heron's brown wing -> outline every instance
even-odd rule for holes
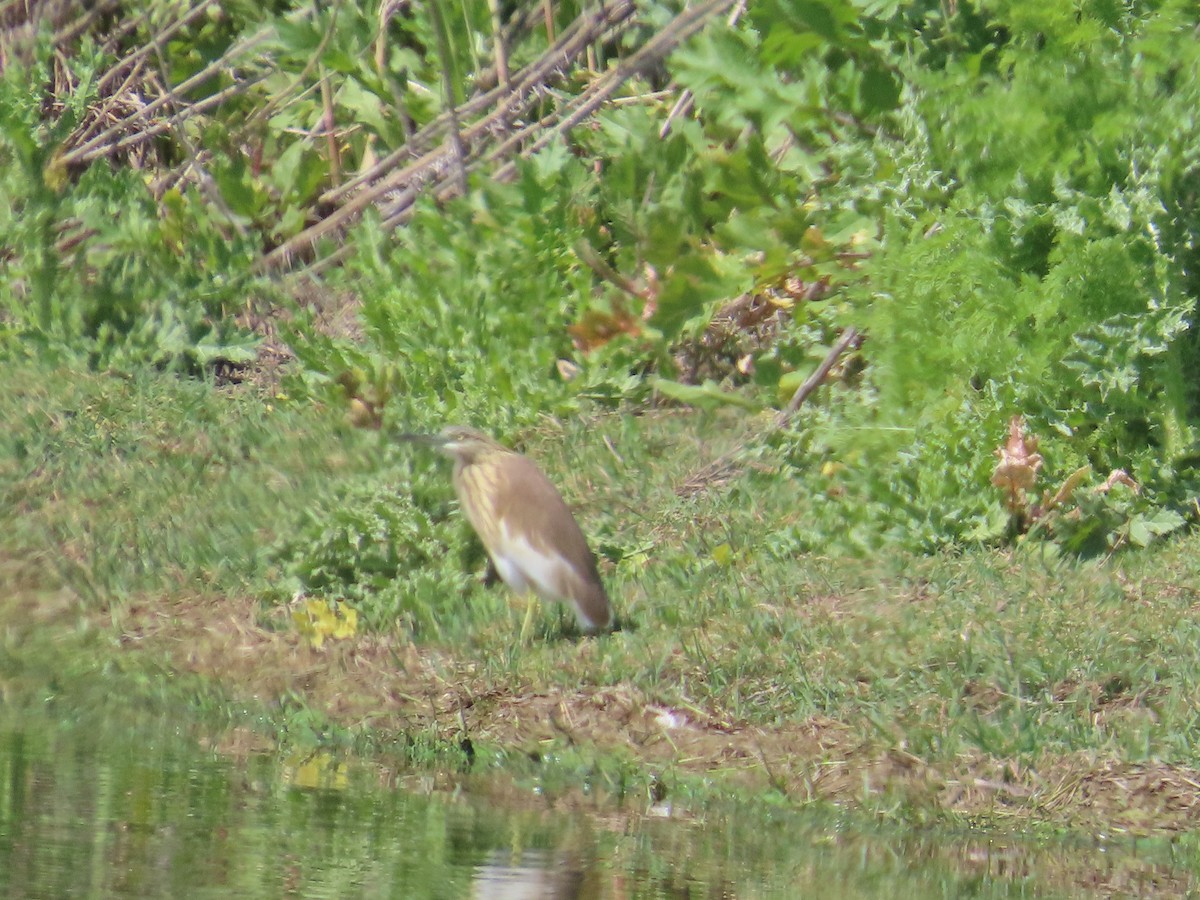
[[[520,549],[513,551],[527,557],[528,577],[562,599],[572,602],[583,624],[590,628],[605,628],[612,622],[609,602],[598,573],[596,561],[583,533],[557,489],[532,461],[520,455],[506,461],[506,477],[498,480],[494,501],[494,513],[507,538],[506,544]]]

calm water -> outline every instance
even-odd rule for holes
[[[0,700],[0,897],[168,897],[629,898],[824,897],[877,898],[1056,896],[1123,893],[1140,896],[1180,894],[1197,885],[1171,865],[1169,844],[1150,854],[1088,846],[1037,848],[999,839],[855,834],[782,811],[772,820],[726,814],[697,818],[657,809],[558,812],[529,801],[507,810],[476,776],[401,775],[328,757],[223,756],[161,727],[135,737],[104,728],[46,722],[6,722]]]

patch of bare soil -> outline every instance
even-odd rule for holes
[[[634,686],[502,688],[484,682],[471,661],[390,638],[365,635],[313,649],[291,628],[265,628],[255,603],[216,597],[165,605],[160,601],[129,605],[118,614],[122,640],[129,648],[164,656],[171,667],[214,679],[241,697],[268,703],[295,696],[340,725],[460,742],[464,737],[541,758],[565,747],[585,747],[644,765],[650,773],[689,773],[714,778],[731,789],[780,791],[796,801],[823,800],[858,805],[878,794],[971,817],[1040,821],[1112,835],[1174,832],[1192,828],[1200,809],[1200,772],[1163,764],[1130,764],[1083,755],[1048,756],[1029,767],[980,754],[933,765],[900,748],[885,749],[864,739],[849,723],[817,718],[770,727],[727,721],[699,708],[676,709],[656,704]],[[231,734],[231,744],[246,746],[251,737]]]
[[[502,690],[485,683],[471,662],[386,637],[363,635],[315,649],[290,628],[274,630],[261,624],[253,602],[200,598],[165,605],[160,601],[131,604],[119,613],[120,640],[131,649],[165,655],[170,666],[216,680],[242,696],[266,702],[297,695],[337,723],[403,733],[421,732],[454,742],[465,737],[541,756],[560,746],[584,746],[638,760],[655,769],[720,774],[741,786],[796,791],[804,798],[835,797],[863,786],[864,768],[890,781],[898,771],[889,756],[871,760],[843,726],[830,720],[813,719],[770,729],[722,720],[700,709],[673,709],[653,703],[640,690],[628,686]]]
[[[239,326],[258,335],[261,339],[255,361],[245,365],[229,365],[218,369],[218,375],[229,383],[250,384],[267,397],[278,393],[287,367],[295,358],[284,337],[285,328],[294,315],[290,308],[262,303],[250,307],[235,319]],[[346,291],[336,292],[318,283],[297,278],[292,295],[296,307],[308,313],[312,330],[322,335],[352,341],[362,341],[363,333],[358,314],[361,303],[355,295]]]

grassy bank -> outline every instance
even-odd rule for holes
[[[783,554],[773,538],[806,514],[786,478],[764,455],[731,480],[681,494],[681,485],[755,426],[742,414],[648,413],[551,422],[526,435],[526,448],[558,482],[605,558],[602,565],[625,629],[601,640],[563,640],[554,609],[530,646],[515,641],[524,605],[472,578],[422,589],[426,613],[379,622],[365,612],[355,635],[316,647],[299,632],[287,594],[287,539],[366,492],[449,498],[447,470],[344,424],[341,410],[298,407],[249,386],[218,387],[170,377],[124,378],[30,365],[10,368],[0,400],[0,496],[8,525],[0,536],[7,697],[52,692],[55,679],[87,683],[106,673],[160,706],[176,703],[226,726],[218,738],[229,743],[343,744],[444,762],[494,764],[552,787],[695,801],[729,794],[791,804],[828,800],[897,821],[1014,823],[1138,834],[1188,830],[1200,800],[1196,713],[1200,541],[1191,535],[1159,548],[1086,562],[977,550],[934,557],[829,558]]]

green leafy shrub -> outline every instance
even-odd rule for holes
[[[865,279],[850,291],[846,321],[866,331],[867,391],[837,393],[836,408],[818,412],[796,446],[798,461],[813,455],[838,469],[836,489],[827,494],[800,542],[817,545],[850,533],[869,545],[885,534],[917,548],[1003,536],[1005,517],[987,479],[1010,415],[1023,414],[1042,441],[1048,492],[1080,466],[1091,465],[1099,481],[1112,469],[1126,468],[1143,488],[1139,494],[1094,496],[1078,508],[1082,524],[1058,534],[1072,550],[1112,545],[1133,534],[1146,539],[1183,524],[1177,513],[1198,487],[1194,471],[1196,399],[1190,374],[1197,371],[1188,263],[1195,255],[1188,229],[1196,213],[1166,194],[1183,176],[1180,160],[1161,153],[1159,145],[1195,146],[1198,55],[1179,10],[1136,10],[1111,21],[1101,7],[1062,17],[1052,6],[1037,14],[1018,4],[995,13],[994,32],[1006,34],[996,71],[980,70],[978,57],[948,54],[942,69],[906,68],[912,89],[903,115],[904,141],[878,144],[895,171],[881,249],[864,267]],[[1139,66],[1139,60],[1186,59],[1167,86],[1158,65]],[[940,185],[943,198],[926,189],[910,194],[909,185]]]
[[[537,177],[522,177],[514,185],[490,185],[469,199],[451,202],[441,209],[423,205],[397,245],[369,222],[359,230],[343,283],[360,298],[361,342],[325,336],[309,323],[299,325],[291,341],[306,370],[304,378],[308,387],[331,386],[341,373],[355,372],[376,396],[388,398],[388,421],[408,431],[451,423],[468,423],[506,434],[546,413],[565,413],[575,406],[573,392],[556,371],[556,359],[573,354],[567,328],[588,296],[591,280],[571,253],[572,237],[578,235],[587,192],[571,175],[578,170],[549,155],[539,160]]]
[[[368,629],[388,632],[398,627],[407,634],[427,638],[441,636],[448,625],[461,617],[460,609],[475,583],[470,566],[481,558],[459,519],[451,517],[447,491],[419,489],[422,483],[449,486],[431,473],[427,481],[401,481],[395,484],[365,483],[309,512],[289,532],[289,537],[272,548],[270,555],[285,575],[278,601],[289,602],[297,595],[348,605]]]
[[[1142,491],[1078,497],[1079,533],[1114,543],[1171,531],[1196,489],[1198,248],[1200,57],[1188,3],[967,4],[773,0],[749,6],[737,27],[710,26],[657,69],[624,83],[624,96],[519,167],[511,183],[485,183],[479,167],[468,198],[422,202],[397,236],[370,220],[330,240],[351,244],[329,290],[358,300],[362,339],[333,336],[301,317],[288,337],[302,364],[292,393],[360,403],[369,422],[415,430],[468,421],[508,437],[543,414],[571,414],[583,397],[614,404],[658,392],[688,402],[727,404],[728,384],[671,384],[675,344],[703,336],[716,307],[749,292],[791,307],[774,342],[756,349],[748,408],[785,401],[837,331],[852,325],[867,337],[851,368],[803,409],[800,432],[775,439],[814,514],[772,538],[780,547],[897,542],[920,548],[1011,537],[1011,522],[988,480],[1012,415],[1042,438],[1044,491],[1090,465],[1095,481],[1127,468]],[[52,117],[28,83],[50,83],[50,46],[40,44],[27,68],[8,66],[0,90],[0,227],[5,232],[3,339],[88,353],[98,365],[187,364],[247,356],[252,346],[229,322],[256,283],[251,266],[342,201],[332,194],[490,76],[491,22],[483,5],[445,11],[440,26],[422,5],[379,12],[360,5],[296,9],[233,3],[172,33],[164,65],[173,84],[233,56],[210,81],[182,92],[190,103],[233,83],[243,88],[164,134],[154,175],[179,175],[195,150],[205,157],[202,187],[150,191],[141,172],[109,164],[67,169],[59,153],[114,63],[85,39],[69,55],[74,85]],[[545,32],[530,8],[509,11],[513,67],[544,50]],[[671,18],[677,4],[654,4],[606,50],[628,51]],[[588,83],[582,68],[530,106],[530,121]],[[656,90],[668,83],[691,91],[696,112],[664,122],[676,96]],[[1062,526],[1055,533],[1065,547],[1096,546]]]
[[[247,289],[246,271],[256,248],[219,224],[196,192],[168,192],[161,204],[154,200],[142,175],[131,169],[94,165],[72,180],[57,158],[61,142],[94,96],[87,91],[102,61],[82,53],[71,61],[82,88],[71,96],[72,105],[56,119],[47,121],[40,108],[45,99],[29,86],[48,83],[51,48],[42,41],[31,65],[8,64],[0,81],[0,230],[4,235],[4,255],[0,270],[6,289],[0,292],[0,311],[10,336],[26,346],[88,356],[96,365],[135,366],[140,364],[202,366],[218,359],[241,361],[253,358],[255,341],[231,322],[230,313],[244,306]]]

